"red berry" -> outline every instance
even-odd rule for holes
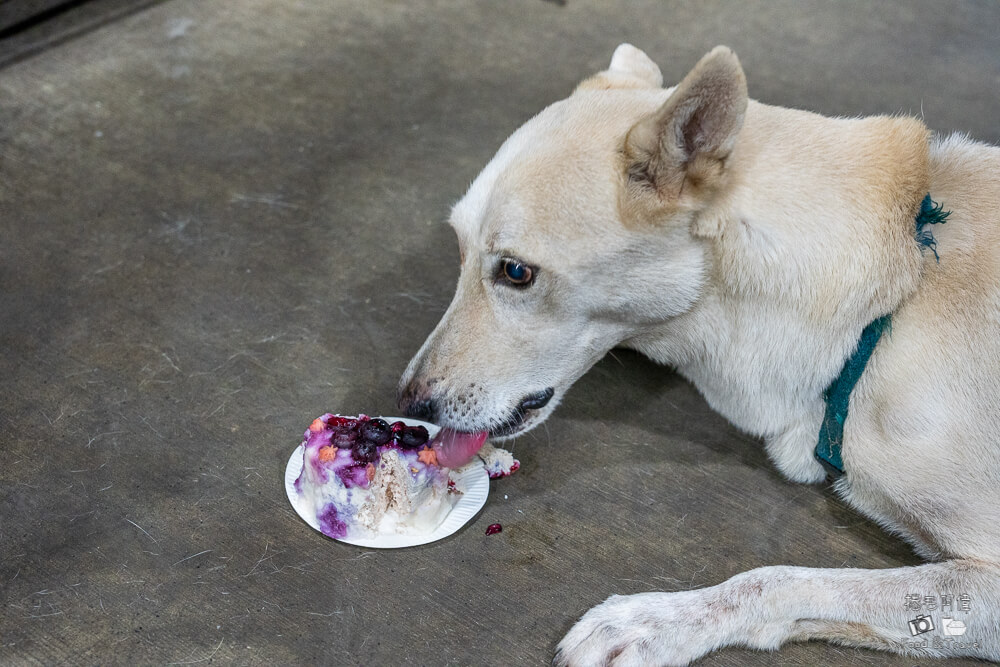
[[[502,532],[502,525],[498,523],[495,523],[488,526],[485,533],[487,536],[496,534]]]

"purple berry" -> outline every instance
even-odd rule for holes
[[[427,443],[429,439],[429,434],[425,427],[421,426],[407,427],[398,435],[400,446],[405,449],[415,449]]]
[[[361,463],[373,463],[377,457],[377,445],[367,440],[359,440],[355,445],[353,449],[353,459]]]
[[[390,426],[384,420],[376,418],[361,424],[360,432],[364,439],[378,446],[382,446],[389,442],[393,436]]]
[[[336,425],[331,428],[332,432],[330,441],[332,445],[341,448],[352,448],[358,440],[358,433],[355,425]]]

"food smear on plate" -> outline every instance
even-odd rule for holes
[[[478,456],[483,462],[490,479],[497,479],[509,476],[515,472],[520,468],[520,461],[514,458],[511,452],[501,448],[496,447],[489,443],[484,443],[478,452]]]

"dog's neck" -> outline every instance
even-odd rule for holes
[[[700,389],[714,408],[748,432],[769,437],[820,413],[822,392],[840,370],[863,328],[875,318],[893,311],[916,288],[921,270],[921,253],[914,239],[914,217],[929,186],[928,132],[921,122],[909,118],[831,119],[809,113],[751,103],[740,138],[728,162],[729,183],[693,223],[695,235],[703,239],[707,279],[700,299],[690,311],[640,335],[629,344],[655,359],[674,365]]]

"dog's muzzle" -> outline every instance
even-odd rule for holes
[[[518,410],[522,412],[533,409],[538,409],[542,408],[550,401],[554,394],[554,388],[550,387],[544,390],[524,397],[518,407]]]
[[[426,399],[424,400],[401,400],[397,403],[403,407],[404,416],[432,423],[436,423],[439,413],[437,403],[432,399]]]
[[[529,411],[544,408],[554,396],[554,388],[550,387],[543,390],[526,395],[498,426],[490,430],[490,435],[495,436],[513,435],[525,420]],[[419,393],[408,388],[398,397],[398,405],[405,416],[433,423],[437,423],[441,415],[441,404],[433,398]]]
[[[543,408],[550,401],[554,394],[554,388],[551,387],[544,390],[525,396],[517,406],[498,428],[495,428],[490,431],[490,435],[494,437],[507,436],[515,434],[526,418],[528,410],[535,410]]]

